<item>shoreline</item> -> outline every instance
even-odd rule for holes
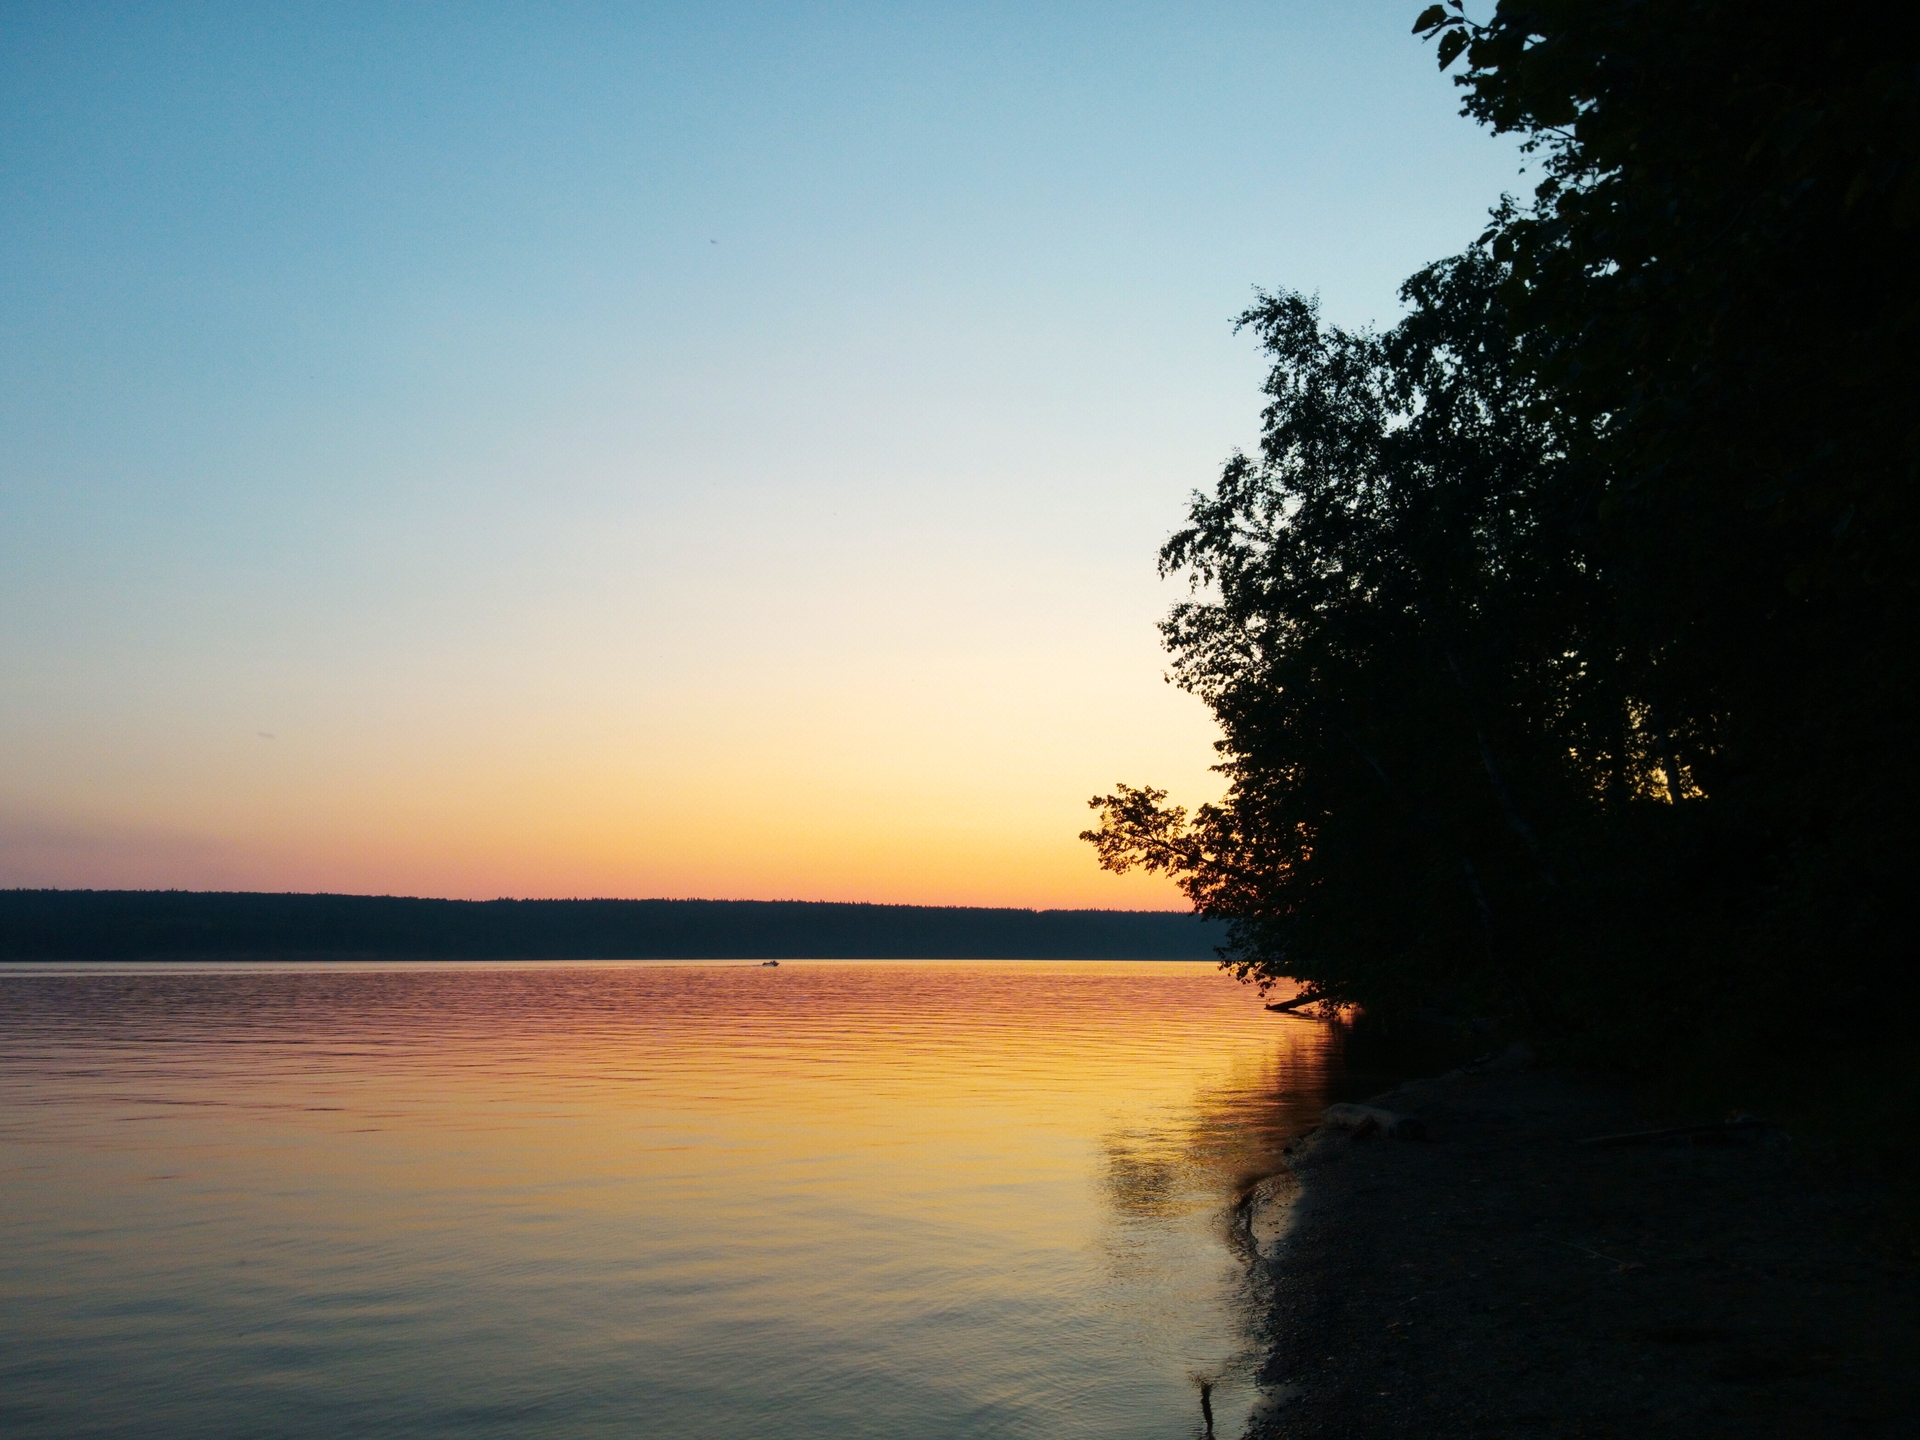
[[[1579,1146],[1578,1139],[1650,1129],[1626,1084],[1569,1071],[1515,1069],[1406,1083],[1369,1102],[1423,1120],[1429,1139],[1356,1138],[1324,1126],[1295,1145],[1288,1160],[1296,1181],[1282,1233],[1259,1262],[1269,1305],[1261,1394],[1246,1440],[1373,1440],[1377,1437],[1621,1436],[1690,1439],[1908,1435],[1920,1408],[1920,1265],[1896,1223],[1891,1190],[1852,1168],[1834,1148],[1758,1126],[1717,1146],[1681,1140],[1610,1147]]]

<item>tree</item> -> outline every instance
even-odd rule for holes
[[[1484,25],[1435,5],[1415,25],[1461,73],[1468,115],[1525,139],[1545,172],[1530,205],[1504,201],[1476,246],[1406,282],[1407,317],[1385,336],[1330,329],[1298,294],[1267,295],[1243,317],[1274,358],[1260,456],[1234,456],[1160,556],[1196,588],[1162,626],[1177,680],[1209,701],[1221,721],[1226,800],[1189,816],[1146,787],[1095,798],[1101,863],[1172,873],[1201,912],[1234,922],[1226,961],[1248,979],[1298,978],[1327,998],[1380,1008],[1505,1003],[1543,1027],[1653,1054],[1679,1036],[1708,1036],[1757,1056],[1808,1019],[1794,1003],[1812,987],[1855,1029],[1910,969],[1920,695],[1915,510],[1920,451],[1914,363],[1920,272],[1910,259],[1920,208],[1920,80],[1906,18],[1887,26],[1818,25],[1780,5],[1507,0]]]
[[[1126,787],[1096,800],[1102,825],[1086,834],[1110,869],[1140,865],[1174,874],[1201,913],[1233,921],[1229,961],[1248,979],[1299,978],[1330,1000],[1375,1004],[1514,1000],[1544,1014],[1553,1010],[1541,929],[1561,890],[1565,825],[1598,786],[1621,798],[1650,796],[1644,749],[1619,743],[1625,721],[1607,684],[1606,594],[1588,553],[1593,487],[1584,480],[1503,308],[1503,268],[1479,251],[1422,271],[1403,288],[1410,315],[1384,337],[1322,325],[1314,303],[1294,293],[1267,295],[1241,318],[1273,357],[1260,458],[1235,455],[1160,555],[1163,572],[1186,573],[1197,592],[1162,625],[1178,682],[1207,700],[1221,721],[1228,800],[1188,818],[1156,791]]]
[[[1497,131],[1522,134],[1545,168],[1531,206],[1504,206],[1485,239],[1511,270],[1506,290],[1516,324],[1535,337],[1538,379],[1602,458],[1601,550],[1612,573],[1621,634],[1649,675],[1648,698],[1679,761],[1712,799],[1696,813],[1697,909],[1746,914],[1716,940],[1724,971],[1762,1007],[1811,985],[1844,1008],[1901,988],[1911,962],[1916,773],[1920,424],[1915,358],[1920,309],[1920,69],[1912,62],[1920,25],[1910,13],[1864,16],[1695,0],[1507,0],[1483,26],[1433,6],[1414,27],[1439,38],[1442,66],[1464,54],[1465,112]]]

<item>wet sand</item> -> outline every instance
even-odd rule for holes
[[[1291,1157],[1299,1183],[1285,1236],[1261,1250],[1271,1299],[1271,1352],[1262,1377],[1269,1401],[1248,1432],[1251,1440],[1306,1440],[1310,1437],[1632,1437],[1636,1440],[1778,1437],[1910,1437],[1920,1433],[1920,1264],[1891,1192],[1830,1146],[1771,1129],[1730,1144],[1576,1145],[1577,1139],[1648,1128],[1623,1086],[1568,1073],[1522,1071],[1414,1082],[1372,1102],[1425,1120],[1429,1140],[1356,1139],[1324,1129],[1303,1140]]]

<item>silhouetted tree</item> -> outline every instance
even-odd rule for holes
[[[1502,208],[1486,240],[1512,271],[1505,292],[1545,387],[1600,459],[1602,537],[1619,624],[1664,742],[1708,798],[1688,815],[1689,914],[1710,920],[1695,953],[1673,956],[1686,973],[1706,966],[1760,1007],[1813,991],[1837,1012],[1887,1012],[1911,970],[1919,676],[1915,673],[1920,425],[1915,350],[1920,314],[1920,68],[1914,61],[1920,24],[1910,12],[1819,12],[1777,3],[1502,3],[1484,26],[1434,6],[1415,27],[1440,38],[1443,65],[1464,53],[1466,112],[1497,130],[1524,135],[1545,168],[1531,206]]]
[[[1142,865],[1174,874],[1201,912],[1235,921],[1230,958],[1250,978],[1301,978],[1332,1000],[1518,999],[1544,1012],[1553,1006],[1541,976],[1540,928],[1563,886],[1565,825],[1596,789],[1649,798],[1645,745],[1619,742],[1632,727],[1609,686],[1610,612],[1590,552],[1591,494],[1503,308],[1501,267],[1477,252],[1423,271],[1402,290],[1411,314],[1384,337],[1322,325],[1313,302],[1289,293],[1266,296],[1242,318],[1274,358],[1260,458],[1236,455],[1161,554],[1162,571],[1187,573],[1197,591],[1162,626],[1179,682],[1208,700],[1221,722],[1229,799],[1192,817],[1163,808],[1161,793],[1127,788],[1099,799],[1102,827],[1087,834],[1111,869]]]
[[[1916,467],[1920,462],[1915,360],[1920,82],[1907,21],[1831,25],[1778,4],[1503,2],[1484,25],[1437,5],[1418,20],[1446,67],[1463,57],[1467,113],[1525,139],[1544,170],[1531,204],[1505,201],[1474,248],[1409,280],[1406,319],[1384,336],[1328,328],[1299,295],[1268,295],[1244,316],[1274,359],[1260,456],[1235,456],[1160,557],[1196,587],[1163,626],[1177,676],[1219,715],[1226,800],[1187,816],[1149,788],[1096,797],[1102,863],[1172,873],[1202,913],[1234,922],[1227,960],[1249,979],[1300,978],[1326,997],[1382,1007],[1509,1003],[1543,1025],[1653,1046],[1708,1031],[1759,1047],[1809,989],[1849,1017],[1903,988],[1913,946],[1906,878],[1915,864]]]

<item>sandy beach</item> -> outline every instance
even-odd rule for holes
[[[1687,1140],[1594,1146],[1580,1140],[1649,1128],[1623,1085],[1577,1074],[1520,1070],[1413,1082],[1371,1102],[1425,1121],[1427,1141],[1357,1138],[1322,1127],[1292,1152],[1298,1184],[1286,1234],[1262,1252],[1271,1294],[1271,1351],[1262,1376],[1269,1402],[1249,1431],[1250,1440],[1305,1440],[1309,1437],[1730,1437],[1913,1436],[1920,1417],[1920,1323],[1913,1238],[1889,1190],[1831,1145],[1758,1126],[1727,1144]]]

